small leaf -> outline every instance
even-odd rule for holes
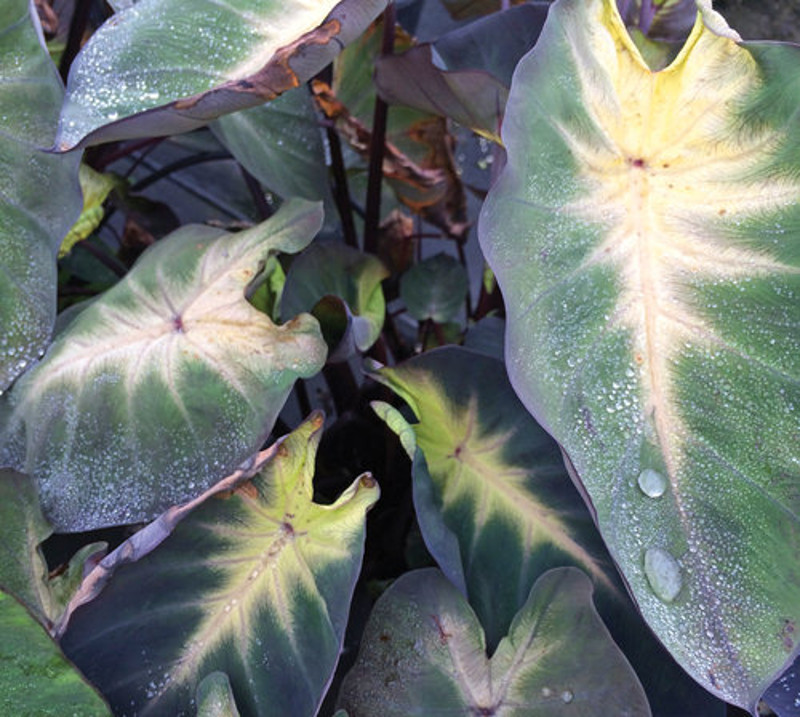
[[[172,509],[104,560],[87,581],[87,588],[71,615],[61,642],[66,653],[103,692],[117,711],[141,715],[173,715],[188,712],[201,678],[216,670],[228,674],[237,706],[246,715],[313,717],[317,711],[341,652],[351,597],[362,561],[366,512],[378,498],[378,487],[368,474],[362,475],[330,506],[312,502],[314,464],[323,419],[318,413],[275,446],[253,481],[226,484],[233,492],[205,496],[189,507]]]
[[[0,591],[0,715],[35,715],[39,717],[62,717],[67,713],[76,717],[104,717],[112,714],[102,699],[83,679],[78,671],[68,661],[45,631],[24,608],[5,592]]]
[[[551,570],[539,578],[491,659],[487,659],[485,639],[479,622],[461,594],[435,569],[418,570],[401,576],[377,602],[366,628],[357,662],[342,686],[339,703],[353,717],[408,717],[438,714],[469,715],[516,715],[534,717],[615,715],[621,717],[644,717],[651,714],[645,696],[631,668],[611,638],[591,603],[592,586],[587,577],[573,567]]]
[[[18,467],[36,479],[45,512],[57,531],[73,531],[147,520],[168,506],[191,499],[254,454],[266,438],[297,376],[311,376],[322,368],[326,351],[315,320],[304,314],[279,327],[245,301],[246,288],[275,251],[297,251],[309,243],[322,222],[320,206],[294,199],[265,223],[237,234],[202,226],[184,227],[145,252],[127,277],[80,312],[57,338],[44,360],[15,385],[4,407],[8,412],[4,440],[0,442],[0,462]]]
[[[444,323],[454,319],[463,308],[468,289],[468,279],[466,271],[459,261],[450,255],[440,253],[415,265],[401,277],[400,294],[407,307],[409,314],[420,321],[431,319],[438,323]]]
[[[28,0],[4,0],[0,20],[0,158],[3,173],[0,177],[0,394],[46,349],[54,323],[57,285],[55,256],[61,239],[79,215],[81,198],[77,180],[79,156],[64,158],[45,153],[41,148],[51,145],[54,125],[63,94],[61,82],[30,15],[34,5]]]
[[[246,0],[233,5],[205,0],[140,0],[121,9],[94,33],[72,64],[56,145],[62,151],[89,144],[132,137],[173,134],[194,129],[226,113],[256,106],[304,83],[330,62],[342,47],[360,35],[386,4],[386,0],[327,0],[313,3]]]
[[[79,218],[62,241],[58,255],[60,259],[70,253],[75,244],[89,237],[100,224],[104,216],[103,205],[110,192],[119,186],[124,185],[124,181],[114,175],[99,173],[86,164],[81,164],[79,170],[79,179],[83,195],[83,209]]]
[[[388,272],[381,262],[373,256],[362,253],[343,244],[330,242],[316,242],[293,261],[287,275],[281,303],[283,316],[291,316],[304,311],[311,311],[321,324],[323,333],[330,346],[330,361],[345,360],[356,353],[366,351],[377,339],[384,324],[385,302],[381,282],[388,276]],[[334,325],[338,325],[339,330],[333,330]],[[325,297],[334,301],[325,301]]]

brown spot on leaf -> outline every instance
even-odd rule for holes
[[[441,644],[446,645],[448,642],[452,635],[446,631],[440,617],[437,615],[432,615],[430,616],[437,628]]]

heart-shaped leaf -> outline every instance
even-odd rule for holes
[[[342,47],[360,35],[386,4],[386,0],[326,0],[321,2],[242,0],[226,4],[211,0],[142,0],[125,6],[94,33],[72,64],[56,145],[60,151],[104,141],[143,136],[172,134],[193,129],[229,112],[256,106],[310,79],[333,59]]]
[[[678,661],[704,686],[730,702],[753,709],[761,691],[797,652],[794,626],[800,619],[800,492],[800,240],[800,47],[776,44],[741,44],[719,15],[704,7],[685,46],[670,67],[653,73],[628,35],[613,0],[560,0],[553,6],[537,48],[519,63],[502,132],[510,162],[482,209],[480,239],[506,299],[508,318],[506,361],[512,383],[527,407],[564,447],[585,490],[601,531],[645,618]]]
[[[561,568],[549,571],[538,580],[491,659],[487,659],[485,639],[479,622],[461,594],[435,569],[418,570],[400,577],[377,602],[364,634],[358,660],[344,682],[339,702],[351,717],[407,717],[440,714],[546,717],[560,716],[593,717],[597,715],[644,717],[650,714],[645,695],[626,660],[613,641],[593,607],[591,581],[576,568]]]
[[[0,590],[0,701],[0,715],[33,715],[44,717],[61,717],[66,714],[82,717],[105,717],[111,714],[108,706],[65,657],[41,625],[17,601]]]
[[[547,569],[572,563],[590,571],[595,579],[609,587],[611,582],[599,557],[604,552],[588,515],[565,470],[557,445],[535,422],[515,396],[500,361],[453,346],[427,352],[400,365],[370,374],[404,398],[420,421],[409,428],[396,415],[387,423],[408,442],[413,436],[424,458],[409,451],[414,463],[414,498],[418,518],[428,549],[454,584],[464,589],[483,626],[492,650],[504,635],[537,578]]]
[[[74,531],[145,520],[171,505],[190,499],[250,457],[266,439],[296,377],[314,375],[324,364],[326,349],[315,320],[305,314],[279,327],[247,302],[244,291],[273,251],[298,251],[312,240],[322,221],[319,205],[295,199],[263,224],[237,234],[202,226],[187,226],[149,248],[126,278],[77,315],[52,345],[44,360],[15,385],[4,407],[7,412],[4,440],[0,442],[0,463],[15,466],[37,480],[46,515],[58,531]]]
[[[72,612],[61,642],[66,653],[101,690],[116,710],[142,716],[187,713],[201,679],[213,671],[224,671],[229,677],[236,703],[243,714],[308,717],[315,715],[340,655],[352,592],[360,569],[365,531],[365,514],[380,493],[374,480],[366,474],[356,479],[333,505],[313,503],[314,462],[323,420],[318,413],[275,446],[259,474],[250,482],[240,483],[226,498],[223,492],[198,501],[190,508],[171,511],[143,531],[151,532],[120,548],[102,562],[86,583],[106,582],[102,590]],[[130,556],[152,550],[131,564]]]
[[[79,156],[64,158],[45,153],[42,148],[52,144],[54,127],[63,94],[61,82],[44,46],[40,31],[30,13],[36,11],[28,0],[7,0],[0,11],[0,162],[2,169],[0,176],[0,394],[45,350],[55,321],[57,280],[55,256],[61,240],[80,213],[81,195],[77,180]]]
[[[413,266],[401,277],[400,294],[410,315],[420,321],[430,319],[439,323],[447,322],[456,317],[463,306],[468,292],[468,277],[464,266],[456,259],[448,254],[440,253]]]

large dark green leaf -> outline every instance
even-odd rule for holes
[[[268,435],[296,377],[314,375],[324,363],[326,349],[315,320],[304,314],[279,327],[247,302],[244,292],[272,252],[300,250],[311,241],[322,221],[320,206],[296,199],[263,224],[235,235],[203,225],[182,228],[147,251],[126,278],[80,313],[57,338],[43,361],[15,385],[6,402],[7,420],[0,447],[0,462],[15,466],[37,480],[46,515],[58,531],[74,531],[148,519],[170,505],[190,499],[234,469],[257,450]]]
[[[456,347],[433,350],[393,368],[383,368],[372,375],[404,398],[420,421],[409,426],[397,415],[388,416],[390,427],[401,436],[414,462],[414,499],[420,525],[429,550],[450,579],[465,591],[484,628],[490,648],[497,645],[525,600],[535,580],[547,569],[568,564],[582,566],[608,588],[610,581],[597,557],[599,541],[587,513],[566,472],[557,446],[529,415],[512,391],[500,361]],[[422,455],[414,455],[417,446]]]
[[[358,660],[342,687],[340,702],[350,717],[427,717],[431,715],[495,715],[499,717],[595,717],[602,715],[641,717],[651,715],[644,693],[628,663],[614,643],[591,603],[592,583],[575,568],[561,568],[547,572],[536,583],[491,659],[487,659],[485,639],[479,622],[460,592],[433,568],[405,574],[392,585],[376,604],[364,635]]]
[[[63,88],[30,14],[34,6],[27,0],[5,0],[0,9],[0,193],[0,394],[45,350],[54,324],[56,307],[56,253],[61,240],[80,213],[81,196],[77,178],[79,157],[62,158],[45,153],[41,149],[52,144],[54,128],[63,94]]]
[[[141,716],[187,714],[199,683],[210,672],[224,671],[230,680],[236,705],[243,715],[314,716],[339,658],[352,592],[360,569],[365,531],[365,513],[378,497],[377,483],[367,474],[360,476],[331,506],[313,503],[314,460],[322,429],[322,417],[316,414],[272,449],[258,475],[249,482],[239,482],[232,492],[205,496],[190,506],[170,510],[105,559],[88,578],[84,593],[78,596],[62,639],[63,650],[107,696],[115,710]]]
[[[666,69],[653,73],[628,35],[612,0],[560,0],[553,7],[537,48],[519,63],[503,128],[510,163],[485,204],[480,223],[481,242],[505,295],[508,317],[506,360],[513,385],[528,408],[563,446],[585,490],[601,531],[645,618],[674,656],[707,690],[751,710],[763,689],[797,653],[795,627],[800,618],[800,300],[800,47],[776,44],[742,44],[720,17],[705,7],[682,51]]]
[[[92,36],[72,65],[56,145],[62,151],[81,145],[130,137],[171,134],[195,128],[229,112],[256,106],[310,79],[333,59],[342,47],[360,35],[386,4],[386,0],[328,0],[317,2],[264,0],[234,0],[222,3],[211,0],[140,0],[121,9]]]
[[[11,716],[62,717],[67,714],[77,717],[103,717],[111,714],[103,700],[83,679],[80,674],[63,655],[58,647],[25,608],[4,592],[0,590],[0,714]]]

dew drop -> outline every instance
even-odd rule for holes
[[[644,570],[650,585],[657,597],[666,602],[671,602],[676,598],[682,587],[682,580],[680,568],[675,558],[667,551],[661,548],[651,548],[646,551],[644,558]]]
[[[569,690],[564,690],[561,694],[561,699],[566,705],[572,702],[574,698],[573,692]]]
[[[667,484],[666,478],[660,473],[652,469],[647,468],[640,473],[637,480],[639,487],[644,494],[650,497],[655,498],[662,496],[666,490]]]

